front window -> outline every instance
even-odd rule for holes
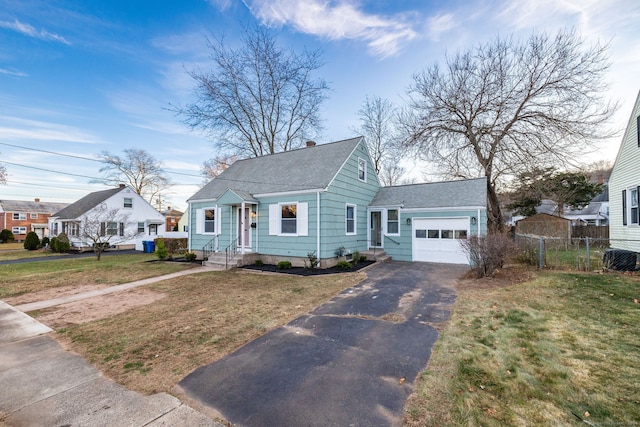
[[[15,234],[26,234],[26,227],[12,227],[12,233]]]
[[[346,233],[347,235],[356,234],[355,221],[355,220],[356,214],[355,216],[356,206],[354,205],[346,205]]]
[[[399,232],[399,223],[398,210],[396,209],[389,209],[387,213],[387,234],[398,234]]]
[[[205,209],[204,214],[204,232],[207,233],[215,233],[215,209]]]
[[[287,205],[281,205],[281,234],[297,234],[297,204],[289,204]]]
[[[13,213],[13,220],[27,220],[26,213]]]
[[[358,179],[366,182],[366,160],[359,157],[358,162]]]
[[[68,229],[68,234],[71,236],[78,236],[79,234],[79,224],[74,222],[72,223],[70,223]]]
[[[132,198],[124,198],[124,202],[123,207],[126,208],[132,208],[133,206],[133,202]]]

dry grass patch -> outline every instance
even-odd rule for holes
[[[217,360],[268,331],[285,324],[316,306],[328,300],[343,289],[355,285],[366,277],[363,272],[326,276],[302,277],[287,275],[246,274],[235,272],[212,272],[182,277],[148,286],[152,289],[167,296],[152,303],[106,319],[69,327],[59,330],[59,337],[64,344],[90,361],[109,377],[131,389],[146,393],[168,391],[185,376],[197,367]]]
[[[604,274],[540,272],[538,277],[520,284],[490,288],[483,281],[476,290],[468,285],[462,287],[449,324],[434,348],[427,370],[421,374],[414,393],[406,405],[404,426],[462,425],[467,426],[544,425],[570,426],[585,421],[593,425],[631,425],[640,418],[640,336],[637,331],[640,320],[640,279],[636,276]]]
[[[7,300],[11,297],[45,291],[52,288],[84,286],[91,285],[110,286],[183,270],[196,264],[161,262],[146,262],[158,258],[153,254],[105,255],[101,261],[96,261],[95,257],[61,259],[2,265],[2,273],[0,277],[0,299]]]

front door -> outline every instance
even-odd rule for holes
[[[382,247],[382,211],[372,211],[370,214],[370,231],[371,247]]]
[[[238,247],[241,247],[242,232],[244,228],[244,248],[251,248],[251,207],[245,207],[244,216],[242,213],[242,209],[238,207],[238,236],[237,234]]]

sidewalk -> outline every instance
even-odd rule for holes
[[[186,405],[176,398],[166,393],[147,396],[129,390],[105,377],[81,357],[66,351],[48,334],[51,329],[6,303],[0,301],[0,390],[0,426],[50,426],[54,425],[83,426],[203,426],[224,427]],[[192,274],[209,270],[202,267],[94,291],[21,306],[25,310],[33,310],[127,289],[188,274]]]

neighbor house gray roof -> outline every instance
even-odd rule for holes
[[[474,207],[482,207],[487,205],[487,194],[486,177],[477,179],[441,182],[385,187],[381,187],[370,205],[375,207],[398,206],[408,209],[415,208]]]
[[[253,200],[253,195],[259,194],[298,191],[326,188],[362,139],[362,136],[351,139],[308,147],[270,155],[237,161],[192,196],[189,201],[218,199],[228,188],[245,200]]]
[[[101,191],[93,192],[85,196],[72,204],[52,215],[54,217],[61,219],[76,219],[109,198],[126,188],[126,186]]]
[[[56,212],[67,206],[69,204],[63,203],[32,201],[6,200],[0,200],[0,212],[17,212],[51,214]]]

